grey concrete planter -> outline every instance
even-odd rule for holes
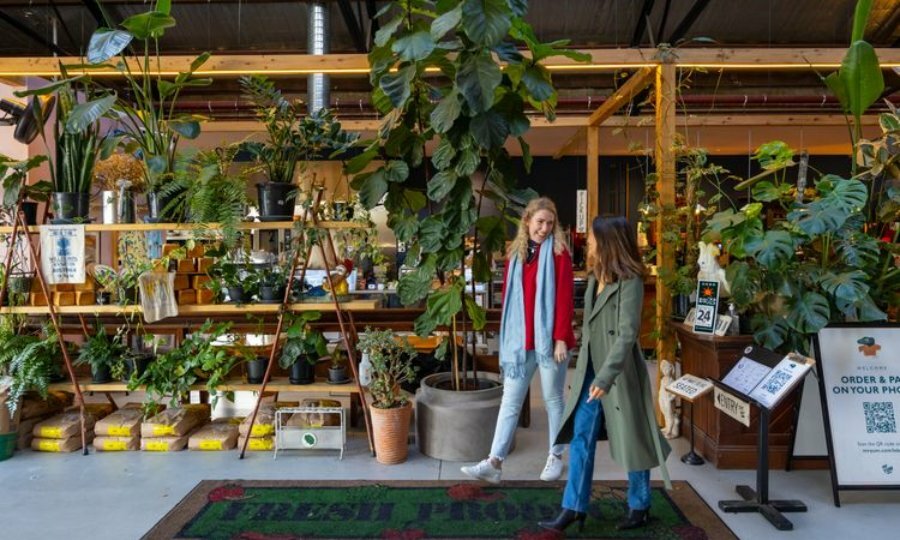
[[[437,387],[450,381],[453,374],[444,372],[430,375],[422,380],[415,399],[416,440],[420,452],[432,458],[458,462],[478,461],[485,458],[489,453],[497,420],[503,388],[496,374],[479,373],[479,386],[488,388],[469,391],[445,390]]]

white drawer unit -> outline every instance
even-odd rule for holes
[[[275,417],[275,450],[273,458],[277,458],[278,451],[291,449],[302,450],[340,450],[339,459],[342,459],[346,440],[346,427],[345,416],[343,407],[287,407],[277,409]],[[319,425],[299,426],[287,425],[288,419],[297,414],[303,414],[319,416],[323,418],[327,415],[336,415],[339,419],[338,425]]]

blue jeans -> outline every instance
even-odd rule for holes
[[[586,376],[575,412],[573,428],[573,437],[570,443],[570,452],[568,478],[564,491],[562,507],[578,512],[586,512],[590,502],[597,437],[603,420],[602,402],[598,400],[587,402],[590,386],[594,376],[592,367],[589,363]],[[628,491],[627,495],[629,510],[645,510],[650,508],[650,470],[628,471]]]
[[[517,379],[504,378],[501,404],[491,449],[490,456],[502,460],[507,456],[518,422],[521,409],[535,371],[539,369],[544,403],[548,415],[550,452],[561,456],[565,445],[553,445],[557,433],[560,428],[565,407],[564,390],[568,361],[559,363],[554,361],[552,366],[547,367],[539,366],[534,350],[526,352],[525,376]]]

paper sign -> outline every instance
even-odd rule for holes
[[[696,313],[693,324],[693,331],[696,333],[702,333],[711,334],[715,332],[719,298],[719,282],[714,280],[710,281],[700,280],[698,284],[697,292]]]
[[[690,401],[707,393],[712,390],[713,386],[710,381],[688,374],[686,374],[669,384],[665,389],[670,392]]]
[[[587,190],[577,190],[576,195],[576,233],[585,233],[587,230]]]
[[[41,263],[49,284],[80,284],[85,282],[85,230],[83,225],[52,225],[41,227],[40,231],[41,249]]]
[[[714,403],[715,407],[734,419],[749,427],[750,425],[750,407],[748,403],[740,399],[716,386],[714,389]]]

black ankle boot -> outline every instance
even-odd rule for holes
[[[554,530],[560,532],[564,531],[564,530],[575,521],[579,521],[578,529],[579,533],[583,531],[586,514],[581,512],[577,512],[569,509],[562,509],[560,513],[551,521],[542,521],[537,524],[544,529]]]
[[[617,530],[625,530],[639,528],[645,526],[649,521],[649,509],[645,510],[630,510],[626,516],[617,526]]]

